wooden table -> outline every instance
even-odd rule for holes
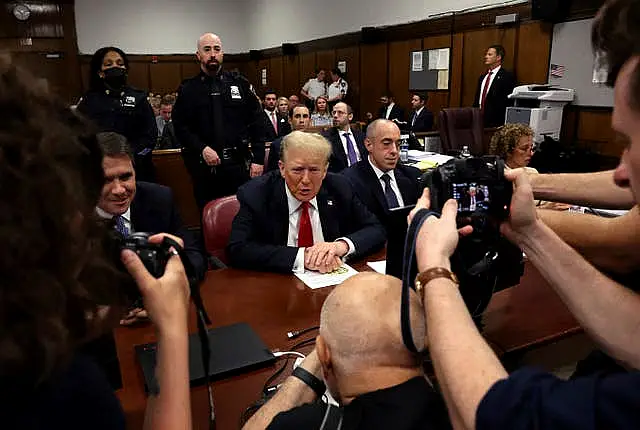
[[[293,276],[225,269],[209,272],[201,288],[204,301],[215,327],[246,321],[271,349],[286,350],[301,339],[289,341],[286,336],[287,331],[307,328],[318,324],[321,307],[331,288],[311,290]],[[561,301],[535,269],[528,263],[520,285],[495,294],[485,314],[484,321],[487,337],[499,352],[514,352],[580,332],[580,328]],[[150,325],[134,328],[117,328],[115,335],[123,382],[123,387],[118,394],[127,417],[128,429],[141,429],[146,405],[142,372],[135,358],[134,345],[156,341],[153,329]],[[276,370],[277,365],[214,383],[213,388],[218,430],[237,429],[242,411],[258,398],[264,382]],[[207,429],[207,396],[205,387],[192,388],[192,406],[194,429]],[[195,316],[192,312],[190,326],[192,331],[196,331]],[[364,262],[352,265],[358,270],[367,270]],[[383,259],[385,254],[369,257],[369,261]]]

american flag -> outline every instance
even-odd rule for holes
[[[562,78],[564,75],[565,70],[565,66],[555,64],[551,64],[551,76],[557,78]]]

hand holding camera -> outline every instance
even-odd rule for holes
[[[160,245],[166,236],[182,246],[182,239],[166,234],[158,234],[147,238],[148,242],[145,247],[138,243],[138,248],[132,247],[130,243],[125,245],[121,253],[121,259],[127,270],[132,276],[138,286],[144,302],[144,306],[149,316],[161,333],[177,330],[186,333],[190,291],[189,284],[185,271],[179,256],[173,248],[167,249],[166,256],[162,255],[164,250]],[[165,268],[163,256],[167,259]],[[150,260],[151,255],[158,260]],[[133,238],[138,240],[142,243],[142,238]]]

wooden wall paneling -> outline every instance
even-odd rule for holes
[[[128,76],[128,83],[132,86],[142,90],[149,91],[150,87],[149,67],[149,63],[140,61],[130,61],[129,65]]]
[[[472,106],[474,100],[478,79],[485,71],[483,56],[490,45],[499,44],[503,45],[506,51],[506,57],[504,63],[506,69],[512,70],[515,63],[514,56],[516,45],[516,30],[514,27],[504,28],[491,27],[485,29],[468,31],[464,33],[463,52],[463,63],[462,92],[461,102],[462,106]]]
[[[260,87],[260,83],[258,77],[258,61],[251,60],[246,63],[245,68],[246,66],[246,71],[245,76],[254,87],[258,91]]]
[[[375,118],[380,107],[379,99],[383,92],[387,90],[388,76],[388,43],[378,43],[380,44],[360,45],[360,88],[361,92],[360,97],[360,101],[361,117],[364,117],[364,113],[371,112]]]
[[[429,49],[436,49],[440,48],[451,47],[452,36],[449,34],[444,34],[442,35],[434,36],[430,36],[423,39],[422,45],[422,49],[426,50]]]
[[[300,74],[300,61],[297,55],[287,56],[282,57],[283,73],[283,86],[282,90],[283,94],[287,98],[292,95],[299,95],[301,86],[300,83],[301,79]]]
[[[283,58],[280,56],[274,57],[269,60],[269,87],[279,96],[285,96],[283,92],[284,88],[283,81]]]
[[[360,51],[358,46],[354,46],[350,47],[342,48],[336,50],[336,64],[341,61],[346,61],[346,69],[345,78],[349,85],[346,102],[351,105],[354,112],[354,118],[358,119],[362,119],[363,117],[360,110],[360,95],[361,91],[360,78]]]
[[[186,59],[180,63],[181,73],[181,81],[188,79],[197,75],[200,73],[200,65],[195,58],[192,57],[191,59],[184,58]]]
[[[578,121],[576,139],[577,143],[588,147],[605,156],[619,157],[621,155],[626,143],[616,137],[616,135],[611,126],[611,120],[612,112],[607,109],[598,109],[580,108],[578,112]]]
[[[264,93],[266,90],[271,88],[272,83],[270,73],[270,59],[263,59],[257,62],[257,66],[255,81],[254,86],[256,90],[258,95],[263,99],[264,97]],[[266,69],[267,73],[267,84],[262,86],[261,74],[263,69]]]
[[[429,93],[429,98],[427,103],[427,107],[434,115],[434,130],[438,130],[438,115],[441,110],[449,107],[450,95],[448,91],[435,91]]]
[[[155,64],[149,64],[150,80],[149,90],[154,93],[166,94],[176,92],[181,82],[181,64],[178,62],[160,62]]]
[[[422,49],[422,39],[413,39],[411,40],[394,42],[388,43],[388,84],[387,88],[394,94],[397,104],[404,108],[408,118],[411,111],[409,85],[409,75],[411,64],[410,57],[412,51],[417,51]],[[379,96],[385,89],[384,83],[381,83],[376,93]]]
[[[13,61],[17,64],[27,69],[37,78],[47,82],[48,89],[55,94],[65,99],[68,98],[68,65],[62,55],[56,58],[47,58],[46,53],[20,52],[13,54]]]
[[[30,2],[29,7],[32,13],[27,21],[19,21],[13,15],[13,2],[4,2],[0,9],[0,38],[64,38],[64,32],[62,12],[62,7],[59,2],[48,0],[50,1]]]
[[[550,55],[552,32],[552,24],[538,21],[521,24],[519,28],[514,72],[520,84],[548,83],[548,74]]]
[[[315,71],[317,67],[316,56],[316,52],[310,52],[299,55],[300,63],[300,77],[299,88],[310,79],[316,76]]]
[[[316,55],[316,64],[318,68],[324,68],[327,73],[327,82],[330,82],[330,78],[329,73],[330,70],[336,67],[336,59],[335,50],[331,49],[327,50],[318,51]]]
[[[78,52],[77,38],[75,22],[75,12],[73,2],[65,2],[60,4],[60,9],[63,28],[63,37],[65,48],[64,53],[67,70],[66,82],[67,82],[65,98],[69,103],[75,103],[81,96],[83,87],[79,57]]]
[[[464,37],[463,33],[456,33],[453,37],[451,50],[450,81],[449,100],[448,107],[460,107],[461,105],[463,69],[464,49],[463,50],[464,42]]]

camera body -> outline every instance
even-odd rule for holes
[[[138,232],[122,239],[121,245],[121,249],[127,249],[131,250],[137,254],[143,263],[146,269],[156,278],[163,276],[167,262],[170,257],[170,246],[163,242],[159,244],[150,243],[148,240],[150,236],[148,233]]]
[[[452,269],[460,281],[460,292],[477,325],[481,326],[480,318],[493,293],[518,284],[524,272],[524,263],[522,251],[500,235],[500,224],[508,217],[513,187],[512,183],[504,178],[505,165],[502,160],[494,156],[483,156],[452,160],[424,174],[420,179],[420,186],[430,188],[431,210],[440,214],[446,201],[452,198],[458,200],[458,210],[457,219],[458,227],[469,225],[473,226],[473,233],[467,236],[460,237],[458,246],[451,258]]]
[[[458,226],[472,225],[474,229],[474,236],[498,234],[499,230],[499,224],[507,218],[512,194],[512,184],[504,178],[505,165],[502,160],[494,156],[485,156],[460,159],[454,159],[431,171],[422,176],[421,180],[423,187],[430,187],[431,210],[440,213],[446,201],[453,198],[458,201],[458,214],[457,218]]]

